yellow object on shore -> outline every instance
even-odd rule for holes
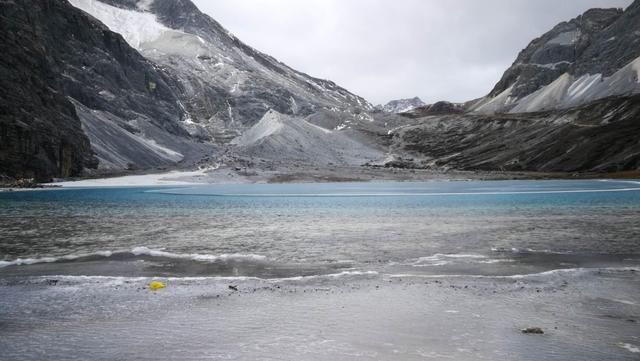
[[[154,291],[166,288],[166,286],[164,283],[157,281],[153,281],[149,284],[149,288]]]

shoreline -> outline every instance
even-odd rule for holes
[[[1,331],[0,343],[10,359],[41,358],[45,351],[38,346],[45,345],[47,358],[54,359],[86,356],[87,350],[107,356],[96,359],[135,359],[148,354],[149,346],[169,350],[183,349],[179,355],[171,351],[155,355],[153,359],[176,359],[225,358],[232,355],[239,359],[261,359],[265,355],[279,354],[283,359],[322,359],[349,360],[354,358],[420,360],[424,359],[489,360],[499,357],[509,360],[635,360],[638,354],[637,321],[637,288],[628,286],[640,283],[637,274],[627,272],[618,274],[564,275],[550,279],[385,279],[311,280],[278,282],[196,279],[189,281],[165,278],[166,289],[151,291],[148,279],[129,279],[41,278],[0,285],[1,303],[6,306],[0,316],[10,326]],[[35,316],[53,307],[56,315]],[[541,334],[528,334],[525,329],[541,329]],[[64,340],[51,339],[58,333],[64,333]],[[131,347],[131,338],[145,346]]]
[[[415,360],[433,359],[474,360],[605,360],[636,361],[640,347],[637,330],[640,319],[640,264],[635,229],[640,211],[640,193],[550,197],[539,199],[489,196],[478,199],[397,197],[393,198],[285,198],[235,197],[217,198],[168,196],[138,189],[95,190],[9,195],[1,217],[9,258],[0,263],[0,308],[0,347],[8,360],[43,359],[85,359],[90,353],[97,360],[128,359],[194,359]],[[274,186],[291,193],[305,187],[323,192],[334,187],[363,192],[418,191],[442,187],[444,191],[526,191],[525,187],[553,192],[552,184],[527,182],[475,183],[441,181],[423,185],[405,184],[387,186],[376,184]],[[253,175],[247,170],[218,169],[197,171],[186,179],[205,181],[256,181],[275,178],[280,171],[272,170]],[[555,182],[557,188],[628,188],[632,186],[595,181]],[[166,182],[184,182],[185,171],[138,178]],[[299,170],[295,177],[329,177],[347,172],[337,167],[329,172]],[[270,188],[251,185],[231,188]],[[410,172],[392,175],[409,178]],[[183,193],[197,195],[200,189]]]
[[[123,173],[97,177],[84,177],[39,184],[35,187],[24,188],[0,186],[0,192],[6,192],[84,188],[162,186],[178,186],[224,184],[253,184],[268,183],[277,184],[300,183],[338,183],[361,182],[415,182],[438,181],[493,181],[516,180],[557,180],[640,179],[640,171],[631,171],[607,173],[527,172],[445,170],[440,171],[430,170],[393,168],[338,166],[324,168],[294,165],[294,167],[244,168],[231,167],[219,168],[203,168],[196,170],[175,169],[158,173],[151,171],[132,174]]]

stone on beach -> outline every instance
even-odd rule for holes
[[[544,334],[544,331],[539,327],[528,327],[530,328],[525,328],[521,330],[522,333],[527,334]]]

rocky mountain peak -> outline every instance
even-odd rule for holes
[[[623,14],[623,9],[617,8],[610,8],[606,9],[600,8],[594,8],[586,11],[575,19],[571,20],[570,23],[576,23],[578,27],[589,32],[594,32],[602,30],[611,24]]]
[[[553,29],[534,40],[519,54],[516,60],[499,81],[489,95],[471,104],[470,109],[484,113],[505,112],[529,112],[571,107],[613,95],[633,94],[638,91],[636,67],[640,57],[640,0],[636,1],[626,9],[592,9],[569,21],[558,24]]]
[[[378,109],[390,113],[403,113],[411,111],[415,109],[427,105],[418,97],[411,98],[394,100],[389,102],[383,106],[378,106]]]
[[[146,57],[177,76],[181,89],[181,102],[188,115],[193,131],[220,139],[221,132],[240,131],[258,122],[269,108],[284,114],[306,116],[324,108],[357,117],[361,112],[373,108],[366,100],[353,94],[330,81],[315,78],[293,69],[271,57],[247,45],[234,36],[215,20],[200,11],[190,0],[70,0],[74,5],[91,14],[104,23],[113,31],[123,34],[128,41]]]
[[[619,9],[590,9],[583,14],[567,22],[563,22],[557,25],[553,29],[534,40],[523,50],[519,54],[513,65],[507,70],[502,78],[490,93],[490,96],[495,96],[512,87],[511,94],[516,97],[524,96],[529,94],[543,86],[548,84],[564,73],[570,70],[586,49],[593,43],[597,34],[618,19],[624,13]]]

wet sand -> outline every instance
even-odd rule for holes
[[[388,275],[363,275],[271,281],[252,279],[217,278],[163,279],[168,288],[155,292],[148,289],[149,278],[62,277],[34,278],[13,283],[6,280],[0,285],[0,347],[5,360],[61,359],[70,360],[92,359],[97,360],[129,359],[168,360],[222,359],[243,360],[328,360],[419,360],[430,359],[447,360],[638,360],[636,348],[640,343],[640,277],[636,271],[576,270],[521,277],[499,278],[395,277]],[[528,327],[541,327],[543,335],[523,334],[521,330]]]
[[[210,169],[192,170],[188,169],[160,172],[144,171],[117,173],[101,178],[85,178],[54,183],[51,185],[67,187],[149,186],[203,184],[279,183],[361,182],[380,181],[421,181],[444,180],[458,181],[473,180],[515,180],[560,179],[597,179],[601,178],[622,179],[640,179],[640,174],[632,172],[616,173],[563,173],[480,171],[411,169],[355,166],[312,166],[302,163],[289,163],[285,164],[269,163],[250,168],[231,166]]]

